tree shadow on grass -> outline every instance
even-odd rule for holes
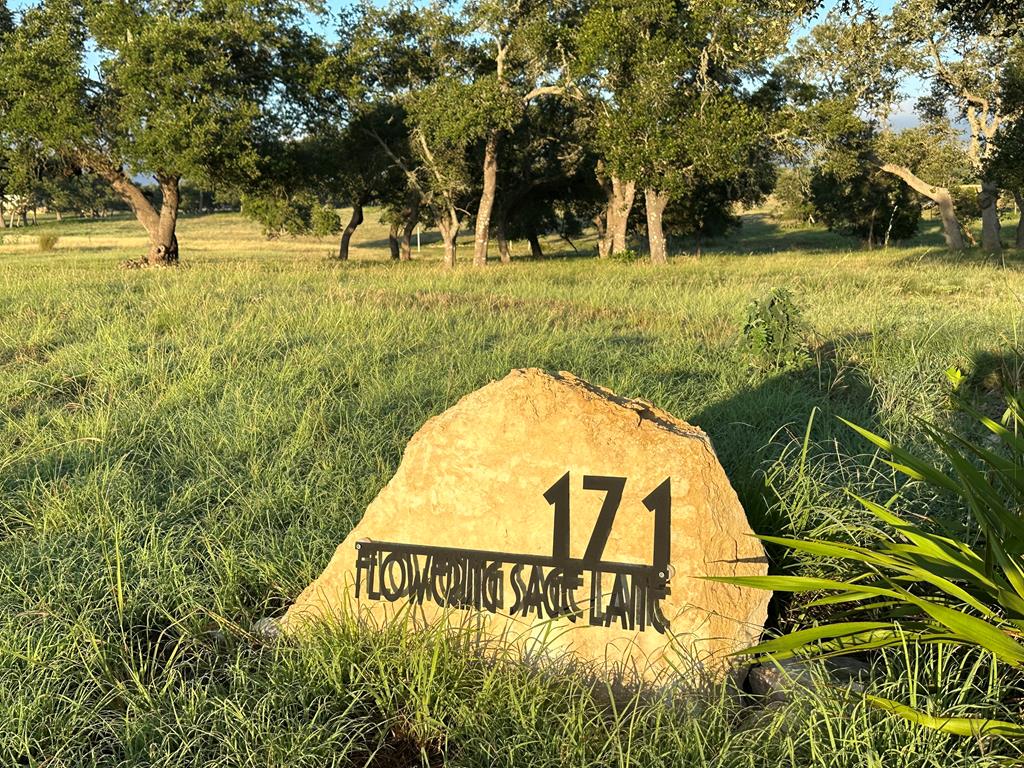
[[[389,248],[389,239],[384,237],[368,240],[362,240],[355,236],[351,244],[353,249],[361,248],[366,249],[385,249]],[[421,232],[419,239],[419,244],[423,246],[428,246],[442,243],[442,239],[439,232],[430,229]],[[416,255],[417,239],[415,233],[412,239],[413,254]],[[460,233],[460,244],[462,241],[462,235],[465,233]]]
[[[899,266],[916,266],[929,263],[938,263],[950,265],[1011,267],[1016,269],[1024,266],[1024,250],[1005,248],[1001,254],[993,254],[987,253],[980,248],[972,248],[961,251],[952,251],[942,246],[934,246],[898,259],[895,263]]]
[[[522,262],[539,263],[549,261],[558,261],[582,259],[596,259],[598,255],[595,249],[581,248],[574,250],[570,249],[558,250],[546,250],[543,256],[539,257],[535,257],[528,254],[520,256],[514,256],[512,262]]]
[[[957,392],[976,412],[996,421],[1010,422],[1007,410],[1009,406],[1008,397],[1020,398],[1024,391],[1024,347],[1010,347],[999,349],[985,349],[976,351],[968,364],[962,367],[963,379]],[[954,427],[970,438],[992,441],[992,432],[978,423],[976,418],[969,414],[959,413]]]
[[[851,454],[864,445],[856,435],[838,421],[838,416],[870,428],[877,424],[878,412],[871,383],[866,373],[854,360],[856,347],[870,339],[870,334],[852,334],[816,344],[808,361],[799,367],[773,373],[752,373],[750,379],[725,398],[711,402],[695,413],[681,414],[707,432],[754,529],[759,533],[776,534],[786,529],[786,521],[775,518],[773,499],[764,474],[766,464],[776,459],[784,445],[803,440],[813,415],[810,440],[818,443],[836,441]],[[669,374],[664,383],[675,386],[689,375],[684,369]]]
[[[784,518],[793,505],[782,502],[766,470],[788,450],[792,461],[801,461],[801,447],[806,438],[811,445],[835,444],[841,457],[863,454],[868,444],[839,421],[839,417],[874,429],[880,416],[869,377],[856,362],[855,348],[870,340],[870,334],[852,334],[816,344],[809,359],[803,365],[774,373],[752,373],[749,380],[722,399],[713,401],[694,413],[679,414],[702,428],[709,437],[754,531],[762,535],[799,535],[792,520]],[[787,612],[793,596],[777,592],[770,602],[767,626],[774,629]],[[691,373],[680,369],[666,377],[670,386],[694,386]],[[767,545],[771,573],[780,570],[786,553],[777,546]]]

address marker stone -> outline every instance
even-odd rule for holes
[[[467,625],[536,653],[567,654],[614,669],[615,674],[654,679],[666,671],[694,679],[723,674],[730,654],[751,644],[763,631],[769,592],[701,580],[702,575],[764,575],[767,559],[705,433],[644,401],[626,399],[569,374],[523,368],[464,397],[456,405],[428,421],[410,440],[397,472],[337,550],[322,575],[304,590],[283,619],[282,630],[295,633],[312,621],[354,611],[378,624],[392,620]]]

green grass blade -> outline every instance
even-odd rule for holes
[[[844,419],[839,420],[869,441],[894,457],[899,463],[898,469],[912,478],[926,481],[934,485],[945,488],[954,492],[958,492],[958,487],[955,481],[934,467],[895,445],[889,441],[867,430]]]
[[[985,736],[998,736],[1016,739],[1024,739],[1024,726],[1004,721],[981,718],[945,717],[930,715],[898,702],[865,693],[865,698],[871,705],[924,727],[960,736],[978,737]]]

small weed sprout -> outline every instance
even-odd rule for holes
[[[803,319],[801,310],[794,301],[790,292],[783,288],[776,288],[760,299],[754,299],[748,307],[746,322],[743,329],[744,344],[753,359],[755,368],[768,371],[783,370],[796,367],[809,358],[806,337],[808,329]]]

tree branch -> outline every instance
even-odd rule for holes
[[[411,186],[424,198],[426,195],[420,184],[415,171],[409,169],[405,163],[375,131],[363,128],[364,133],[371,138],[375,140],[392,160],[403,172],[406,176]]]
[[[561,95],[565,93],[565,88],[562,86],[539,86],[528,92],[522,99],[525,106],[535,99],[545,95]]]

